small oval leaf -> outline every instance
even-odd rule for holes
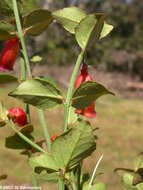
[[[105,22],[104,23],[103,28],[101,34],[100,35],[100,39],[105,37],[112,31],[114,27],[113,26],[108,24]]]
[[[85,82],[78,87],[74,92],[72,98],[72,106],[76,108],[77,109],[81,109],[87,107],[92,104],[92,102],[96,100],[98,98],[103,95],[108,94],[114,95],[114,93],[113,93],[107,89],[102,85],[96,82],[92,81],[88,81],[86,82]]]
[[[53,19],[52,15],[50,11],[46,9],[37,9],[31,12],[26,16],[24,17],[23,26],[26,33],[30,35],[37,35],[41,34],[46,27],[53,21]]]
[[[78,26],[76,27],[75,32],[76,30],[75,35],[76,39],[79,45],[82,49],[85,49],[87,46],[91,38],[94,36],[94,41],[98,40],[100,37],[100,36],[104,23],[105,14],[91,14],[82,19]]]
[[[44,170],[39,174],[35,174],[37,180],[38,180],[52,184],[59,182],[58,181],[58,176],[59,178],[58,173],[59,172],[50,173],[50,174],[46,172],[48,171]]]
[[[39,156],[35,156],[30,158],[29,163],[33,170],[34,172],[36,169],[37,168],[42,167],[44,171],[44,167],[48,173],[52,173],[58,171],[59,168],[56,166],[55,161],[52,156],[47,153],[48,154],[42,154]]]
[[[0,84],[4,84],[7,83],[5,84],[12,82],[18,82],[18,80],[15,76],[8,74],[0,74]]]
[[[14,134],[14,135],[7,137],[5,141],[5,145],[7,148],[14,149],[31,149],[31,145],[30,145],[25,141],[17,134]],[[28,138],[32,140],[34,138],[29,134],[25,133],[24,135],[28,137]]]
[[[48,81],[37,78],[33,79],[31,79],[24,82],[19,85],[18,88],[8,94],[11,96],[19,99],[26,103],[30,104],[39,108],[47,110],[58,106],[62,104],[63,102],[63,98],[60,91],[51,83]]]
[[[133,175],[129,174],[130,173],[125,173],[123,176],[123,180],[122,178],[123,182],[123,186],[124,186],[126,190],[138,190],[137,187],[136,187],[132,185],[133,181]]]
[[[16,37],[15,30],[14,26],[11,24],[4,21],[0,21],[0,39],[1,41],[11,39]]]
[[[37,55],[35,56],[34,56],[29,60],[34,63],[41,62],[42,61],[42,57],[41,57]]]
[[[62,24],[62,25],[65,29],[66,30],[71,33],[73,34],[75,33],[75,29],[76,27],[82,19],[86,17],[86,14],[80,9],[76,7],[67,7],[69,8],[64,8],[59,10],[52,13],[54,18],[61,24]]]
[[[33,125],[31,124],[27,124],[25,125],[22,127],[21,127],[19,131],[22,133],[32,133],[33,131]]]

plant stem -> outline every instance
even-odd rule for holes
[[[31,173],[32,179],[32,183],[34,187],[38,187],[38,182],[36,178],[33,173]]]
[[[18,35],[21,43],[22,49],[24,51],[22,51],[25,61],[25,62],[27,69],[29,78],[32,78],[32,75],[29,61],[26,47],[24,39],[24,35],[23,33],[21,24],[20,19],[18,8],[17,4],[17,0],[12,0],[13,4],[14,13],[16,21],[17,28],[18,32]]]
[[[64,190],[65,188],[64,180],[60,177],[59,176],[58,185],[58,190]]]
[[[82,163],[80,163],[77,167],[77,182],[78,190],[80,190],[80,181],[81,173],[81,169]]]
[[[30,115],[29,104],[25,104],[25,110],[27,117],[28,123],[32,122],[31,121]]]
[[[66,100],[64,106],[64,131],[66,131],[68,126],[68,121],[69,111],[71,98],[74,86],[75,81],[79,68],[80,65],[83,59],[84,51],[80,51],[82,52],[80,53],[76,62],[76,64],[73,71],[71,78],[70,83],[67,94]]]
[[[76,179],[75,181],[76,175],[75,177],[73,170],[71,173],[72,182],[71,185],[72,186],[72,190],[78,190],[77,186],[76,185]]]
[[[19,131],[17,129],[13,123],[12,121],[8,122],[7,121],[7,125],[11,127],[22,139],[32,146],[38,150],[43,153],[46,153],[46,151],[39,146],[33,142],[23,134]]]
[[[24,59],[22,55],[22,54],[21,52],[20,59],[21,71],[21,75],[20,80],[21,82],[25,81],[26,77],[25,67],[25,63]]]
[[[46,121],[45,119],[43,110],[39,109],[38,112],[39,116],[43,129],[45,137],[46,142],[48,147],[48,151],[51,152],[51,142],[49,133],[47,128]]]

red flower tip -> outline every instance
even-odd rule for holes
[[[12,119],[13,122],[17,124],[17,125],[21,127],[22,126],[26,125],[27,123],[27,117],[25,112],[20,108],[10,108],[8,111],[8,117]]]
[[[83,115],[86,117],[91,119],[96,117],[96,113],[94,109],[95,105],[94,101],[91,105],[83,109],[79,110],[75,110],[75,113]]]
[[[19,40],[16,36],[16,38],[9,40],[7,40],[2,51],[0,59],[0,70],[4,71],[8,71],[13,70],[13,66],[18,55],[19,51]]]
[[[52,141],[50,142],[54,142],[55,140],[59,135],[55,134],[57,135],[53,135],[50,140]]]
[[[83,83],[87,81],[93,81],[93,77],[92,79],[91,75],[89,75],[88,71],[88,67],[84,67],[83,64],[80,69],[81,72],[80,75],[77,76],[74,86],[74,89],[78,88],[78,86],[79,86]],[[95,105],[95,104],[93,101],[92,104],[89,106],[85,108],[79,110],[75,110],[75,113],[83,115],[88,118],[94,118],[96,117],[96,113],[94,109]]]

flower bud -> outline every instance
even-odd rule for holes
[[[90,76],[88,72],[88,67],[86,66],[85,68],[82,64],[80,71],[81,71],[80,75],[77,76],[74,86],[74,89],[78,88],[78,86],[79,86],[83,83],[87,81],[93,81],[92,77]],[[78,110],[76,108],[75,113],[83,115],[88,118],[95,118],[96,114],[95,109],[94,111],[95,104],[93,101],[92,104],[89,106],[85,108]]]
[[[51,142],[52,142],[56,141],[54,140],[60,135],[54,135],[50,138]]]
[[[19,51],[19,40],[16,36],[16,38],[9,40],[7,40],[2,51],[0,59],[0,70],[4,71],[8,71],[13,70],[13,66],[18,55]]]
[[[20,108],[15,108],[17,107],[13,108],[10,108],[8,111],[8,118],[12,119],[13,122],[17,124],[17,125],[21,127],[22,126],[26,125],[27,123],[27,118],[26,113]]]

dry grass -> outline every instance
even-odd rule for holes
[[[85,171],[92,172],[97,160],[101,154],[104,154],[103,160],[100,165],[97,171],[105,173],[99,178],[107,184],[107,189],[112,190],[122,190],[121,181],[120,177],[112,171],[117,167],[132,167],[132,160],[138,153],[142,151],[143,141],[143,108],[143,103],[141,100],[131,99],[126,99],[119,97],[105,96],[98,100],[96,104],[97,118],[91,122],[94,127],[99,127],[99,130],[96,131],[96,135],[98,136],[97,145],[97,150],[92,155],[92,156],[84,161],[84,165]],[[27,158],[19,154],[20,151],[16,151],[4,148],[4,138],[13,132],[10,129],[6,128],[5,129],[1,129],[0,142],[1,149],[0,154],[0,173],[8,173],[8,178],[4,181],[1,182],[6,185],[11,184],[30,184],[31,182],[30,170],[27,164]],[[62,131],[63,121],[63,112],[60,108],[50,112],[46,112],[47,124],[51,135]],[[31,112],[32,122],[35,128],[34,134],[38,140],[43,139],[43,134],[40,128],[40,124],[39,122],[35,107],[31,107]],[[8,90],[4,90],[3,86],[1,86],[0,91],[1,94],[0,99],[4,101],[7,108],[14,106],[18,106],[23,107],[22,103],[12,98],[6,96]],[[43,190],[47,190],[46,185],[42,184]],[[51,187],[47,189],[53,189],[55,188]],[[15,86],[11,86],[12,89]]]

